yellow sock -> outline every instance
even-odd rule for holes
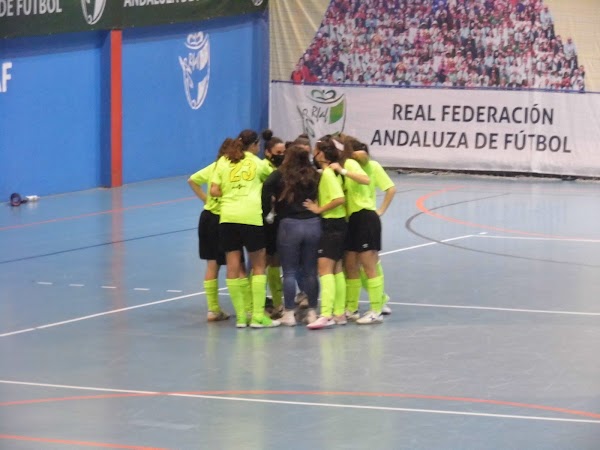
[[[221,311],[219,303],[218,292],[218,279],[213,279],[209,280],[204,280],[204,288],[207,300],[208,310],[217,313]]]
[[[357,311],[359,302],[361,286],[361,282],[359,278],[355,279],[346,279],[346,309],[352,312]]]
[[[381,276],[376,277],[367,280],[369,298],[371,310],[377,313],[381,313],[382,308],[383,290],[383,280]]]
[[[236,315],[236,319],[237,323],[247,324],[247,317],[246,312],[244,306],[244,300],[242,291],[240,285],[239,279],[226,279],[226,283]]]
[[[346,299],[346,281],[345,276],[343,272],[340,272],[334,275],[335,281],[335,296],[333,309],[333,313],[338,316],[343,315],[345,311]]]
[[[242,291],[244,303],[245,311],[249,314],[251,314],[253,309],[253,301],[252,290],[250,282],[248,278],[244,277],[239,278],[239,284]]]
[[[323,316],[330,317],[333,313],[334,305],[336,294],[336,289],[335,276],[332,274],[328,274],[320,276],[321,300],[321,315]]]
[[[253,319],[261,319],[264,315],[264,309],[266,293],[266,275],[253,275],[252,280],[253,313]]]
[[[269,266],[267,270],[267,278],[268,284],[273,302],[273,306],[276,307],[280,306],[282,303],[282,283],[281,276],[280,267],[274,266],[276,267]]]

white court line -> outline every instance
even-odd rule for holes
[[[421,409],[413,408],[388,407],[363,405],[355,405],[328,403],[289,401],[278,400],[258,399],[235,397],[227,397],[204,395],[184,394],[170,393],[169,396],[178,397],[187,397],[244,402],[258,403],[279,404],[299,406],[309,406],[334,408],[355,409],[386,411],[411,412],[421,413],[484,417],[517,419],[526,420],[549,421],[587,423],[600,424],[600,420],[584,419],[569,419],[553,417],[513,415],[486,413],[468,412],[449,410]]]
[[[126,311],[169,302],[200,295],[205,294],[205,291],[184,295],[170,298],[124,308],[117,309],[81,317],[59,322],[39,326],[2,334],[0,334],[0,337],[4,337],[23,333],[57,326],[94,318]],[[221,290],[226,289],[226,287],[218,289]]]
[[[455,305],[434,304],[418,303],[396,302],[389,301],[388,304],[393,305],[422,307],[439,308],[462,309],[487,310],[496,311],[516,312],[525,313],[555,314],[570,315],[595,316],[600,316],[600,313],[594,312],[576,312],[572,311],[550,310],[521,309],[511,308],[491,307],[477,306]],[[367,301],[360,301],[360,303],[370,303]]]
[[[24,329],[14,332],[8,333],[1,335],[0,336],[1,337],[6,336],[19,334],[28,332],[33,331],[35,331],[35,328],[26,328],[28,329]]]
[[[484,413],[449,410],[423,409],[361,405],[353,405],[334,403],[307,402],[263,399],[236,397],[178,393],[163,393],[151,391],[126,390],[79,386],[48,384],[6,380],[0,380],[0,384],[6,384],[56,388],[102,392],[125,393],[148,395],[164,395],[172,397],[197,398],[216,400],[255,403],[321,407],[386,411],[409,412],[465,416],[486,417],[494,418],[544,421],[565,422],[585,423],[600,424],[600,420],[584,419],[572,419],[556,417],[533,416]]]
[[[12,332],[0,334],[0,338],[13,335],[34,331],[40,329],[48,328],[102,316],[158,304],[204,294],[205,291],[185,295],[129,307],[76,318],[60,322],[19,330]],[[435,307],[446,308],[492,310],[522,312],[543,312],[549,314],[593,315],[591,316],[600,315],[600,313],[590,313],[574,312],[552,311],[530,310],[522,309],[522,310],[503,308],[469,306],[449,305],[414,304],[408,303],[389,303],[394,304],[410,306]],[[467,235],[446,239],[439,242],[431,242],[381,253],[380,256],[411,250],[447,242],[474,237],[479,237],[485,234],[485,232],[476,235]],[[42,283],[53,284],[48,282],[40,282]],[[225,290],[225,287],[218,290]]]
[[[69,284],[69,287],[84,287],[84,284]]]
[[[451,241],[464,239],[473,237],[476,235],[467,235],[463,236],[441,240],[440,242],[431,242],[404,248],[394,250],[386,252],[379,253],[379,256],[384,256],[390,254],[411,250],[415,249],[434,245],[438,245],[440,243],[449,242]]]
[[[454,305],[432,304],[397,302],[389,302],[390,305],[410,306],[440,308],[469,309],[514,312],[552,314],[572,315],[595,316],[600,316],[600,313],[590,312],[577,312],[569,311],[547,310],[521,309],[492,307]],[[476,235],[468,235],[442,240],[439,242],[446,242],[473,237],[478,238],[492,238],[515,239],[550,240],[585,242],[600,242],[595,240],[558,239],[503,236],[493,236],[487,235],[487,232],[482,232]],[[380,253],[380,256],[432,245],[438,244],[437,241],[387,252]],[[370,303],[367,301],[362,301],[359,303]]]
[[[180,290],[166,290],[166,292],[173,293],[180,293],[184,291]]]
[[[148,291],[151,289],[147,288],[135,288],[132,290],[139,291]]]
[[[53,285],[53,282],[50,282],[38,281],[37,284],[42,285]]]
[[[85,386],[64,385],[44,383],[26,382],[22,381],[6,380],[0,380],[0,384],[17,385],[40,387],[59,388],[64,389],[79,390],[96,391],[103,392],[124,393],[141,394],[156,395],[161,392],[147,391],[129,390],[125,390],[106,388],[91,387]]]
[[[161,300],[157,301],[111,311],[85,316],[64,321],[22,330],[1,334],[0,333],[0,338],[13,335],[61,325],[84,320],[115,313],[144,307],[177,300],[203,294],[206,292],[202,291],[169,299]],[[383,255],[405,251],[432,245],[438,244],[438,242],[431,242],[429,243],[423,244],[395,250],[379,254]],[[474,235],[468,235],[447,239],[440,242],[445,242],[471,237]],[[218,289],[220,291],[226,289],[226,287]],[[139,290],[143,288],[135,288]]]
[[[105,285],[101,286],[102,289],[116,289],[116,286],[103,286]]]
[[[594,239],[565,238],[536,237],[512,236],[488,235],[474,235],[473,237],[496,239],[526,240],[550,241],[567,242],[594,243],[600,243],[600,240]]]

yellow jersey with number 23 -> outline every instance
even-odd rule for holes
[[[245,152],[243,159],[236,163],[231,162],[227,157],[221,157],[218,161],[211,182],[217,184],[220,188],[222,193],[221,200],[220,223],[232,223],[261,226],[263,225],[261,198],[262,183],[272,171],[268,163],[249,152]]]

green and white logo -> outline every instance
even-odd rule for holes
[[[343,132],[345,124],[347,107],[345,93],[340,93],[333,89],[323,88],[312,88],[306,96],[307,100],[304,104],[298,106],[297,108],[302,120],[303,132],[307,134],[311,139],[318,138],[327,134],[333,135]]]

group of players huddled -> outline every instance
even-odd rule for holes
[[[218,293],[218,272],[221,265],[226,265],[226,284],[235,311],[237,328],[268,328],[282,325],[295,326],[300,319],[298,300],[303,297],[306,308],[302,319],[309,329],[321,329],[354,321],[359,324],[382,324],[384,314],[390,314],[379,255],[381,248],[381,216],[385,213],[395,195],[395,186],[380,164],[370,158],[368,146],[354,137],[342,134],[322,136],[312,148],[308,136],[302,135],[290,143],[275,137],[270,130],[263,131],[264,159],[258,158],[260,139],[254,130],[243,130],[237,138],[227,138],[220,147],[215,162],[193,174],[188,180],[188,184],[205,205],[198,222],[199,257],[207,262],[204,285],[208,306],[208,322],[226,320],[230,317],[220,307]],[[366,288],[371,308],[360,317],[358,307],[361,288]],[[272,303],[265,306],[267,283],[272,297]],[[385,193],[380,206],[376,202],[377,189]],[[247,271],[244,250],[250,260]],[[319,292],[321,304],[317,315]]]

